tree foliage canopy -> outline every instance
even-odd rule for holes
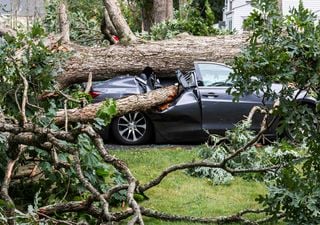
[[[268,208],[268,213],[274,216],[282,212],[286,222],[293,224],[316,224],[320,223],[319,184],[320,171],[319,162],[320,140],[318,123],[319,119],[319,104],[312,108],[293,100],[306,91],[319,103],[320,97],[319,93],[320,83],[320,27],[315,14],[304,8],[301,1],[299,7],[290,11],[289,15],[283,16],[278,12],[277,1],[256,0],[251,2],[256,8],[245,22],[246,28],[250,30],[249,44],[241,54],[235,58],[234,67],[234,72],[231,77],[235,85],[229,91],[238,98],[247,93],[264,93],[265,101],[279,99],[281,105],[273,112],[283,120],[278,132],[290,129],[294,131],[296,140],[303,140],[307,147],[304,160],[300,161],[287,161],[291,165],[279,171],[278,177],[270,183],[269,194],[259,200]],[[274,83],[282,84],[281,92],[276,92],[271,88]]]

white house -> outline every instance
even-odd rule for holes
[[[225,0],[225,6],[223,12],[223,20],[226,28],[230,30],[234,30],[240,33],[243,31],[243,22],[250,14],[250,12],[254,9],[251,5],[251,1],[249,0]],[[285,15],[288,14],[290,9],[294,7],[298,7],[299,3],[299,0],[282,0],[280,1],[282,13]],[[309,9],[311,10],[318,15],[319,19],[320,17],[320,0],[303,0],[304,7]]]
[[[40,16],[44,14],[45,12],[45,0],[0,0],[0,15],[12,14],[15,13],[19,16],[33,16],[37,15]]]
[[[0,0],[0,24],[12,26],[11,27],[21,26],[20,25],[26,26],[33,21],[44,16],[45,14],[45,8],[46,0]]]

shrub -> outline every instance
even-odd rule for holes
[[[285,164],[287,161],[301,157],[305,149],[301,149],[301,151],[297,152],[295,146],[286,142],[283,142],[268,146],[262,146],[258,145],[258,147],[254,145],[232,160],[228,162],[228,167],[234,169],[247,169],[264,168],[280,164]],[[219,163],[234,151],[240,148],[254,138],[254,131],[250,130],[251,124],[246,121],[242,121],[237,124],[233,130],[227,131],[225,137],[221,137],[216,135],[211,135],[211,141],[218,144],[214,146],[204,145],[199,148],[199,157],[208,162],[215,163]],[[216,185],[229,183],[233,179],[233,175],[222,169],[199,167],[186,171],[193,176],[202,177],[210,179],[212,183]],[[263,180],[269,180],[275,177],[274,170],[263,174],[244,173],[241,176],[246,179]]]
[[[204,9],[204,15],[206,16],[201,16],[201,13],[198,8],[191,5],[186,5],[181,11],[177,12],[175,17],[178,18],[161,23],[154,26],[151,29],[150,35],[144,37],[155,40],[169,39],[175,36],[180,33],[186,32],[192,35],[199,36],[204,36],[217,35],[223,33],[214,27],[215,17],[208,1],[206,1]]]

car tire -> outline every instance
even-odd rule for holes
[[[128,145],[144,144],[148,142],[150,139],[152,130],[151,128],[151,124],[149,120],[143,113],[139,112],[132,112],[119,117],[115,118],[112,123],[112,131],[113,135],[117,142]]]

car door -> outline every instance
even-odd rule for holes
[[[198,80],[198,94],[201,102],[202,116],[202,129],[208,130],[212,133],[222,133],[226,130],[231,129],[238,122],[244,119],[249,113],[252,107],[256,105],[262,104],[262,97],[253,94],[244,96],[240,98],[239,102],[233,102],[233,96],[229,95],[226,91],[231,85],[228,81],[229,74],[233,71],[231,68],[222,64],[205,62],[195,62],[195,68]],[[258,115],[254,117],[253,129],[258,129],[262,116]]]

